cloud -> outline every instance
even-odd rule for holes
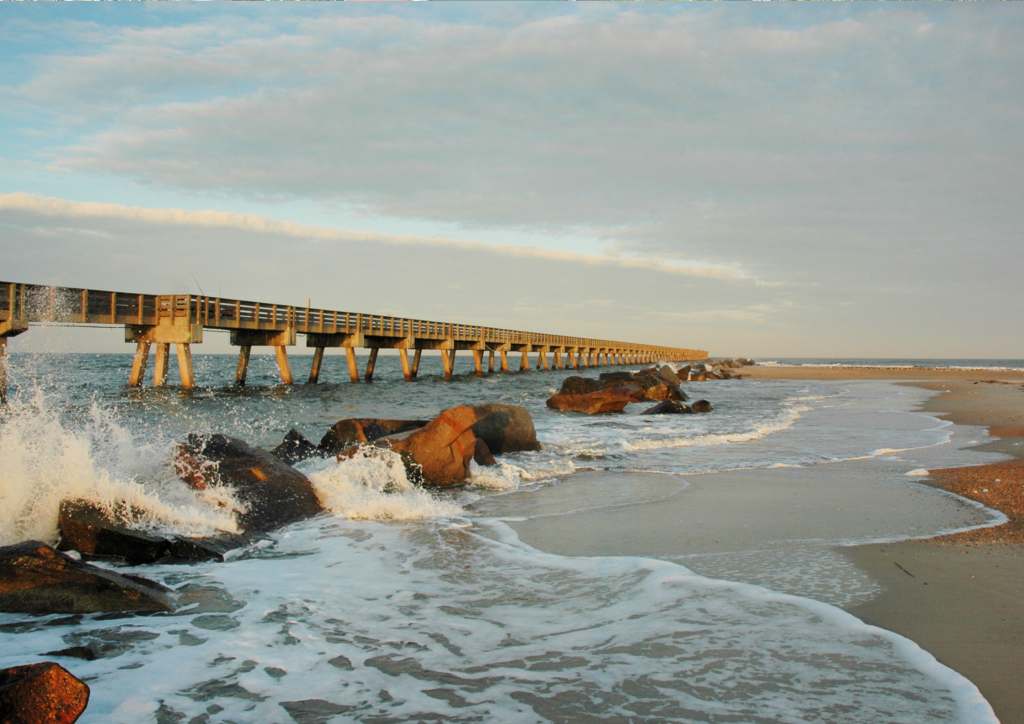
[[[650,260],[588,255],[549,250],[537,247],[501,245],[436,237],[405,236],[324,228],[271,219],[256,215],[207,210],[193,211],[178,209],[147,209],[109,203],[82,202],[40,197],[23,193],[0,194],[0,210],[26,211],[50,217],[103,219],[137,221],[172,226],[217,227],[261,234],[272,234],[312,240],[359,242],[394,245],[439,245],[512,257],[529,257],[566,262],[652,270],[669,274],[699,277],[727,281],[742,281],[744,274],[730,268],[674,265]]]

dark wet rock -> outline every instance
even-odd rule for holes
[[[0,611],[26,613],[158,612],[174,610],[165,587],[138,576],[127,577],[74,559],[39,541],[28,541],[0,549]]]
[[[326,453],[334,455],[361,443],[366,443],[390,436],[421,428],[427,424],[427,420],[395,420],[363,418],[341,419],[323,437],[319,446]]]
[[[710,403],[706,400],[698,400],[691,405],[691,410],[695,413],[706,413],[712,411],[712,407]]]
[[[476,440],[473,459],[478,465],[487,466],[496,465],[497,463],[490,451],[487,444],[483,439],[478,437]]]
[[[525,407],[492,403],[471,407],[478,420],[472,426],[474,434],[485,441],[490,452],[495,456],[514,452],[540,450],[541,446],[537,439],[535,427],[529,412]]]
[[[580,412],[588,414],[595,414],[622,411],[632,400],[632,391],[620,388],[611,388],[580,395],[562,394],[554,395],[547,400],[546,405],[550,408],[559,410]]]
[[[80,659],[87,661],[93,661],[100,657],[94,649],[86,646],[73,646],[67,648],[43,653],[42,656],[51,656]]]
[[[643,398],[654,401],[671,400],[684,401],[688,399],[685,393],[675,384],[671,384],[658,374],[650,371],[643,371],[635,374],[634,379],[643,389]]]
[[[85,557],[117,558],[131,565],[137,565],[162,561],[223,560],[227,551],[245,544],[245,538],[225,534],[217,537],[194,538],[172,535],[163,536],[137,529],[131,525],[143,519],[142,511],[125,504],[109,509],[87,500],[69,500],[61,502],[58,523],[62,538],[57,548],[62,551],[76,550]]]
[[[271,530],[287,523],[314,515],[322,510],[311,483],[305,476],[267,451],[253,447],[242,441],[219,434],[190,434],[177,450],[173,462],[179,476],[193,488],[202,489],[214,486],[229,487],[245,509],[235,511],[235,519],[241,533],[248,534]]]
[[[633,377],[632,373],[622,371],[599,373],[599,380],[603,383],[612,382],[625,383],[629,383],[633,382]]]
[[[326,455],[325,451],[315,445],[293,428],[285,436],[281,444],[270,452],[283,462],[292,465],[312,457],[321,457]]]
[[[600,381],[577,376],[570,376],[564,380],[559,391],[558,395],[583,395],[598,391],[604,388]]]
[[[691,369],[691,365],[685,365],[676,372],[676,375],[680,382],[687,380],[689,373]]]
[[[77,720],[87,707],[90,695],[89,687],[55,662],[43,662],[0,670],[0,722],[7,724],[71,724]]]
[[[640,413],[643,415],[680,414],[688,414],[692,413],[692,409],[682,402],[672,400],[666,400]]]

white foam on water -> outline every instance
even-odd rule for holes
[[[924,477],[930,475],[930,472],[926,469],[922,468],[918,468],[909,471],[905,473],[906,476],[917,477]]]
[[[105,620],[86,617],[72,627],[47,616],[15,626],[11,614],[1,615],[0,667],[34,661],[39,652],[80,644],[101,654],[95,661],[73,661],[72,670],[90,683],[93,695],[80,724],[189,720],[198,716],[213,724],[243,721],[418,720],[540,722],[586,720],[797,722],[813,721],[993,723],[997,720],[975,686],[906,639],[868,625],[831,606],[746,585],[705,579],[676,564],[639,558],[569,558],[541,553],[519,542],[510,528],[498,521],[480,522],[482,535],[431,523],[383,523],[322,518],[295,525],[272,536],[271,544],[229,564],[154,567],[148,571],[198,603],[177,615]]]
[[[463,511],[457,504],[439,499],[409,481],[401,457],[393,451],[365,445],[350,459],[339,461],[333,459],[318,461],[314,470],[307,469],[307,474],[322,505],[338,517],[356,520],[412,520],[461,515]]]
[[[133,527],[175,530],[184,534],[205,535],[218,531],[237,532],[232,510],[238,505],[225,490],[193,491],[176,477],[170,464],[171,445],[139,444],[108,410],[95,404],[74,423],[61,418],[51,397],[38,389],[10,401],[0,417],[0,545],[35,539],[53,543],[58,535],[57,524],[60,505],[63,500],[83,499],[96,504]]]

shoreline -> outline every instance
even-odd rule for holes
[[[915,642],[941,662],[971,680],[991,704],[1002,724],[1024,724],[1024,693],[1019,684],[1019,667],[1024,658],[1024,371],[852,368],[751,367],[742,370],[750,379],[889,380],[938,392],[920,408],[957,424],[984,426],[995,439],[973,448],[1013,456],[1012,460],[984,465],[931,471],[921,481],[1004,512],[1010,520],[1001,526],[919,540],[841,548],[837,551],[873,578],[884,590],[870,601],[847,607],[847,611],[869,624],[890,630]]]

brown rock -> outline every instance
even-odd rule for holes
[[[564,380],[559,391],[558,395],[585,395],[603,389],[604,385],[600,381],[576,376],[570,376]]]
[[[662,378],[666,382],[672,385],[679,385],[680,380],[676,373],[668,366],[666,365],[659,368],[658,372],[658,376]]]
[[[461,405],[445,411],[422,427],[409,433],[403,438],[385,438],[378,441],[381,446],[386,446],[401,455],[411,480],[425,485],[444,486],[462,483],[469,477],[471,461],[475,452],[477,438],[471,427],[479,420],[472,407]]]
[[[581,395],[557,394],[547,400],[546,404],[549,408],[593,414],[621,411],[632,401],[632,391],[620,388],[612,388]]]
[[[71,724],[77,720],[87,707],[90,694],[89,687],[55,662],[44,662],[0,670],[0,721],[4,724]]]
[[[52,613],[141,612],[172,611],[173,607],[164,587],[137,576],[127,577],[76,560],[39,541],[28,541],[0,549],[0,611],[6,612],[47,614]]]
[[[399,420],[360,418],[339,420],[323,437],[319,447],[328,454],[335,455],[360,443],[365,443],[386,437],[421,428],[427,424],[427,420]]]
[[[270,530],[290,522],[312,516],[322,510],[311,483],[304,475],[266,451],[252,447],[243,441],[218,434],[206,435],[190,434],[185,442],[178,447],[173,462],[179,476],[194,488],[201,489],[217,485],[229,487],[246,509],[235,511],[236,522],[243,533],[252,533]]]
[[[712,411],[712,407],[710,403],[706,400],[698,400],[692,404],[691,409],[694,413],[704,413]]]
[[[205,538],[189,538],[175,535],[161,536],[130,527],[129,521],[141,520],[142,512],[126,504],[112,511],[87,500],[70,500],[61,502],[58,524],[62,537],[57,549],[62,551],[77,550],[85,557],[118,558],[131,565],[150,563],[165,559],[178,560],[223,560],[227,551],[245,544],[244,537],[227,535]]]
[[[479,465],[485,466],[496,465],[497,463],[490,451],[487,444],[483,439],[478,437],[476,440],[474,452],[473,456],[473,460]]]
[[[285,436],[281,444],[272,450],[271,454],[289,465],[293,465],[306,459],[313,457],[325,455],[324,451],[308,440],[295,429],[291,429]]]
[[[520,406],[497,404],[493,403],[471,407],[477,419],[472,428],[475,435],[485,441],[490,452],[496,456],[512,452],[541,450],[541,446],[536,437],[536,432],[531,416],[526,408]]]
[[[642,415],[671,414],[688,414],[693,412],[685,403],[673,400],[667,400],[661,402],[653,407],[648,409],[641,413]]]

